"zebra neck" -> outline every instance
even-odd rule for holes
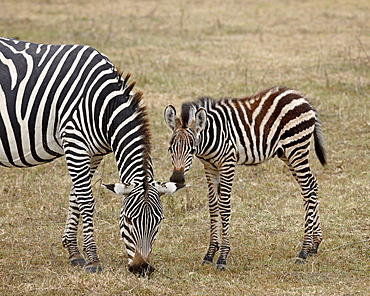
[[[138,155],[131,159],[126,159],[123,161],[117,158],[117,162],[120,180],[123,184],[128,183],[137,185],[138,184],[145,184],[149,183],[153,181],[153,173],[151,165],[149,166],[145,163],[145,159],[141,160],[139,159],[147,156],[143,155],[142,156]],[[150,158],[148,162],[151,162]]]
[[[150,154],[151,150],[150,141],[151,136],[145,107],[140,104],[141,94],[135,94],[128,97],[118,98],[112,102],[106,117],[108,124],[107,133],[111,148],[115,155],[119,173],[120,179],[122,183],[145,183],[150,182],[153,178],[152,164]]]

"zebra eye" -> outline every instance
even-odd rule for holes
[[[196,149],[194,146],[190,151],[191,154],[195,154],[196,150]]]
[[[130,225],[134,224],[132,223],[132,219],[128,217],[125,217],[126,223]]]

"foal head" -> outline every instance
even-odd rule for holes
[[[207,114],[204,108],[195,109],[195,107],[187,109],[186,114],[184,112],[184,107],[183,109],[182,120],[177,116],[175,108],[171,105],[166,107],[164,114],[164,118],[167,126],[173,133],[170,142],[169,150],[171,154],[173,168],[173,172],[170,181],[182,184],[185,184],[185,175],[189,170],[192,164],[194,157],[198,152],[198,146],[200,134],[205,127],[207,120]]]

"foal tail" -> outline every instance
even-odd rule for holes
[[[322,127],[318,117],[316,113],[316,119],[314,131],[313,136],[314,134],[314,145],[316,154],[320,162],[323,166],[326,164],[326,155],[325,151],[323,134]]]

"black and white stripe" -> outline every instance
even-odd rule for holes
[[[220,249],[220,256],[217,262],[217,268],[224,268],[226,264],[226,259],[230,249],[228,234],[230,215],[230,198],[236,165],[248,165],[260,163],[276,155],[286,163],[301,188],[306,212],[305,219],[305,233],[302,249],[298,256],[297,260],[305,260],[308,254],[316,253],[322,238],[318,211],[317,188],[317,182],[311,171],[308,161],[311,137],[314,136],[316,153],[322,165],[326,164],[322,130],[316,112],[307,100],[297,91],[283,87],[273,87],[253,96],[240,99],[228,98],[217,100],[205,97],[195,102],[183,103],[181,116],[177,118],[175,108],[170,105],[166,108],[164,116],[167,125],[173,132],[169,149],[171,153],[174,170],[170,181],[185,183],[184,175],[188,172],[195,155],[203,162],[208,185],[208,193],[211,224],[209,248],[203,263],[212,262],[216,252]],[[221,222],[222,236],[218,234],[218,223]]]
[[[146,112],[142,104],[140,92],[132,94],[134,83],[128,85],[129,74],[124,79],[107,57],[89,46],[75,45],[48,45],[31,43],[0,37],[0,165],[8,167],[28,167],[45,163],[65,154],[68,168],[72,181],[69,210],[62,244],[68,249],[71,263],[75,265],[86,265],[86,269],[93,272],[101,270],[94,237],[93,224],[94,200],[91,187],[91,179],[104,155],[113,151],[115,155],[121,182],[129,185],[131,191],[126,191],[122,209],[121,222],[121,232],[128,245],[130,271],[143,273],[147,271],[150,251],[154,238],[163,215],[157,187],[154,181],[150,155],[150,136]],[[87,255],[87,263],[77,247],[77,229],[81,216],[83,227],[83,250]],[[134,215],[139,222],[131,224],[131,231],[123,231],[128,228],[126,218]],[[133,265],[134,257],[138,258]]]

